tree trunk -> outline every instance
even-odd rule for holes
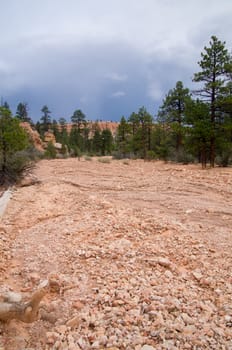
[[[216,113],[215,104],[216,96],[214,84],[215,84],[216,78],[215,74],[214,72],[213,79],[213,83],[211,99],[211,124],[212,132],[210,140],[210,163],[211,167],[214,167],[215,163],[215,121]]]
[[[213,167],[215,166],[215,136],[212,136],[210,140],[210,166]]]
[[[201,159],[202,169],[205,169],[206,167],[206,148],[207,147],[203,146],[201,152]]]
[[[44,281],[40,286],[38,290],[34,292],[31,298],[28,302],[21,302],[16,300],[10,295],[6,296],[3,302],[0,302],[0,321],[5,322],[15,319],[19,320],[26,323],[31,323],[38,319],[39,305],[42,299],[49,290],[49,281]]]

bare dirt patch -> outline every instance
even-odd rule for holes
[[[136,349],[232,349],[232,259],[231,255],[232,247],[231,233],[232,221],[232,169],[210,169],[203,171],[197,166],[188,166],[138,161],[112,161],[108,164],[92,161],[67,160],[40,161],[34,172],[40,182],[32,186],[19,188],[14,193],[0,224],[0,247],[2,259],[0,263],[1,290],[9,289],[26,294],[32,292],[41,281],[49,277],[56,281],[57,289],[45,297],[40,312],[41,318],[29,326],[17,320],[0,327],[0,350],[37,349]]]

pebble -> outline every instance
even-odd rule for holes
[[[160,257],[160,258],[157,259],[157,263],[160,265],[164,267],[169,268],[171,267],[171,263],[169,259]]]
[[[136,180],[127,175],[128,186],[123,186],[123,191],[119,191],[111,182],[110,192],[107,187],[110,177],[107,171],[98,180],[95,176],[100,165],[94,162],[94,176],[88,172],[82,173],[82,162],[76,163],[72,158],[72,166],[78,166],[74,173],[71,166],[61,182],[59,173],[65,171],[59,165],[53,173],[53,165],[49,168],[53,175],[47,175],[39,185],[19,189],[18,198],[9,210],[0,239],[0,251],[15,258],[14,264],[0,262],[2,268],[10,269],[8,275],[1,273],[0,295],[3,291],[4,281],[13,294],[24,289],[26,296],[34,291],[39,281],[48,277],[51,289],[41,304],[41,319],[30,325],[19,324],[15,327],[13,322],[8,334],[18,333],[38,350],[81,350],[100,349],[117,350],[126,349],[130,350],[223,349],[230,349],[232,332],[231,321],[231,264],[230,241],[226,241],[226,232],[218,233],[219,240],[208,240],[215,232],[213,226],[207,231],[205,222],[201,222],[201,232],[199,232],[199,222],[189,224],[185,212],[186,208],[191,208],[191,203],[184,203],[181,211],[182,219],[172,213],[173,205],[167,217],[165,204],[159,211],[152,207],[154,192],[148,193],[152,200],[148,202],[142,196],[152,178],[138,191],[130,192]],[[157,191],[162,188],[164,197],[166,188],[161,183],[155,184]],[[150,165],[145,162],[141,167],[156,167],[155,163]],[[28,204],[26,209],[21,204],[23,197]],[[138,207],[133,204],[134,197],[138,199]],[[194,215],[198,213],[197,205],[194,204]],[[12,250],[8,252],[8,243],[12,243]],[[0,328],[0,343],[4,333]],[[122,179],[113,173],[117,182]],[[199,221],[204,219],[199,211]],[[178,199],[182,190],[178,188]],[[15,239],[11,242],[10,236],[14,235]],[[163,172],[158,180],[163,180]],[[37,201],[41,205],[35,208]],[[38,187],[40,192],[33,192]],[[192,176],[194,182],[195,169]],[[125,166],[121,175],[124,176]],[[1,255],[5,261],[6,255]],[[16,346],[11,350],[17,350]]]

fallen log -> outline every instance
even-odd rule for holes
[[[0,302],[0,321],[7,322],[13,319],[19,320],[26,323],[31,323],[37,320],[39,311],[39,305],[42,299],[47,293],[49,290],[49,282],[46,280],[40,284],[38,288],[32,295],[29,301],[25,302],[20,302],[20,298],[14,297],[9,293],[8,293],[3,302]]]

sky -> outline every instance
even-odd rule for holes
[[[27,102],[29,109],[29,113],[34,121],[38,121],[42,114],[41,109],[44,105],[48,105],[52,118],[58,120],[63,117],[69,120],[76,109],[81,109],[89,120],[108,120],[118,121],[123,116],[127,117],[144,105],[154,117],[169,90],[174,88],[177,81],[182,80],[185,87],[192,89],[197,86],[192,82],[193,75],[200,70],[198,64],[204,47],[209,45],[210,37],[215,34],[220,40],[226,41],[226,46],[231,53],[232,45],[231,29],[232,7],[232,0],[76,0],[0,0],[1,19],[0,24],[0,91],[1,101],[7,101],[15,114],[18,102]]]

